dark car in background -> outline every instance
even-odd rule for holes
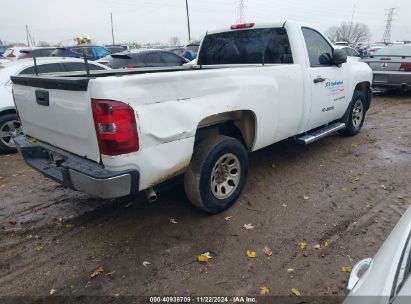
[[[59,47],[54,50],[51,54],[51,56],[62,57],[66,57],[83,58],[85,55],[88,60],[97,60],[103,57],[107,56],[111,54],[110,50],[105,47],[101,46],[91,45],[76,45],[78,46],[64,47]]]
[[[112,54],[120,53],[121,52],[127,51],[127,47],[119,45],[105,45],[105,49],[106,47],[111,53]]]
[[[183,47],[178,47],[174,48],[168,48],[164,50],[167,51],[168,51],[178,55],[181,56],[183,55],[186,49]]]
[[[19,54],[17,59],[31,58],[36,57],[50,57],[52,53],[52,52],[56,50],[56,47],[43,47],[39,48],[35,48],[24,50],[20,50],[20,54]]]
[[[7,49],[7,47],[3,45],[0,45],[0,57],[2,57],[2,56],[5,52]]]
[[[159,50],[138,50],[140,51],[129,52],[125,52],[111,55],[109,59],[108,66],[115,69],[120,68],[129,68],[152,67],[177,66],[180,66],[188,62],[185,58],[182,57],[171,52]]]
[[[197,56],[200,45],[200,42],[195,42],[188,44],[186,48],[184,54],[183,52],[182,57],[186,58],[189,61],[194,60]]]
[[[373,87],[389,89],[399,89],[403,91],[408,91],[411,87],[411,46],[398,46],[396,47],[387,47],[379,50],[369,57],[363,60],[366,63],[370,66],[373,71],[374,76],[373,79]]]

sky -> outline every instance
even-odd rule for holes
[[[115,43],[132,42],[146,43],[151,42],[168,42],[172,36],[178,36],[184,44],[188,39],[185,0],[0,0],[0,40],[11,42],[26,42],[25,25],[27,24],[36,41],[46,41],[53,44],[63,41],[67,44],[75,37],[84,36],[92,38],[96,43],[107,44],[111,43],[110,12],[113,12]],[[247,22],[266,22],[290,19],[306,22],[322,30],[345,21],[350,21],[354,12],[354,22],[366,23],[370,27],[372,34],[372,41],[381,41],[385,30],[386,9],[393,7],[397,8],[392,30],[392,40],[411,40],[411,0],[405,0],[338,0],[245,0],[245,18]],[[189,7],[192,37],[199,39],[207,30],[224,27],[236,23],[236,6],[239,0],[188,0]]]

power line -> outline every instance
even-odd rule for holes
[[[389,44],[391,41],[391,33],[393,18],[395,14],[396,8],[391,8],[386,10],[386,17],[387,15],[386,23],[386,27],[384,32],[383,39],[382,39],[385,44]]]
[[[186,11],[187,19],[188,35],[188,40],[190,44],[191,42],[191,35],[190,24],[189,9],[188,4],[188,0],[186,0]]]

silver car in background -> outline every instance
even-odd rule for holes
[[[403,91],[408,91],[411,87],[411,46],[398,46],[394,47],[389,47],[378,50],[371,56],[363,60],[370,66],[373,71],[374,76],[373,81],[373,87],[389,89],[400,89]]]
[[[343,304],[375,304],[400,304],[411,303],[411,243],[410,239],[411,235],[411,206],[405,213],[373,259],[369,258],[363,260],[359,262],[353,267],[347,288],[350,293]]]

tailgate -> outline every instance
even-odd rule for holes
[[[100,160],[100,156],[92,112],[90,92],[89,79],[62,79],[59,77],[50,78],[32,77],[23,77],[12,77],[14,97],[17,108],[23,127],[23,132],[26,134],[51,145],[97,162]]]

